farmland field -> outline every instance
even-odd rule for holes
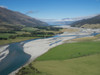
[[[90,42],[84,42],[70,43],[66,43],[62,45],[56,46],[58,47],[53,48],[43,55],[36,59],[37,61],[50,60],[63,60],[75,58],[89,55],[94,54],[100,53],[100,48],[99,44],[100,46],[100,41],[95,41],[97,42],[88,41]]]
[[[38,69],[38,70],[42,72],[51,74],[52,75],[100,75],[100,69],[99,65],[100,67],[100,62],[99,57],[100,59],[100,54],[94,54],[96,55],[92,55],[83,57],[77,58],[66,60],[56,60],[42,61],[38,61],[34,63],[33,62],[34,67]]]
[[[31,66],[29,65],[25,67],[22,68],[24,69],[21,69],[17,75],[33,75],[31,74],[40,75],[100,75],[100,71],[99,73],[100,67],[99,69],[100,63],[99,65],[100,61],[99,59],[100,57],[100,41],[89,41],[85,42],[87,41],[83,42],[69,43],[67,43],[63,44],[53,48],[46,53],[39,57],[33,62],[32,61]],[[27,73],[27,74],[24,73],[28,72]],[[33,68],[35,69],[32,69]]]
[[[55,28],[52,29],[53,28],[44,27],[41,28],[40,26],[41,29],[40,30],[37,26],[37,28],[29,27],[24,27],[20,30],[15,31],[17,30],[14,31],[9,31],[5,30],[7,31],[2,31],[1,29],[0,34],[0,45],[3,45],[11,43],[16,42],[27,40],[38,38],[43,38],[44,36],[44,38],[53,36],[62,32],[60,28],[56,28],[54,29],[56,30],[52,30]],[[46,28],[47,28],[49,29],[47,30]]]

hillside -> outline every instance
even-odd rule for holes
[[[0,28],[2,30],[2,29],[6,29],[7,27],[8,29],[13,29],[14,26],[16,27],[16,26],[19,27],[19,28],[23,26],[31,26],[31,27],[34,27],[34,26],[45,26],[48,25],[47,23],[41,21],[34,18],[32,18],[28,16],[19,12],[16,12],[2,7],[0,7]],[[9,26],[11,26],[9,27]],[[20,27],[19,26],[20,26]]]
[[[81,26],[85,27],[83,26],[84,24],[86,28],[86,25],[89,25],[88,28],[91,24],[93,29],[93,25],[94,23],[94,28],[98,28],[96,27],[99,23],[99,28],[100,26],[100,15],[97,15],[97,16],[87,19],[80,20],[75,22],[70,25],[73,27],[83,27]]]

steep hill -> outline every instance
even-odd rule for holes
[[[34,27],[34,26],[46,26],[46,25],[49,25],[46,23],[39,20],[38,20],[34,18],[32,18],[26,15],[19,12],[16,12],[2,7],[0,7],[0,28],[7,28],[8,26],[10,29],[12,26],[19,26],[19,25],[22,25],[22,26],[31,26],[31,27]],[[10,26],[10,27],[9,26]]]
[[[92,24],[96,25],[99,24],[100,26],[100,15],[97,15],[97,16],[87,19],[80,20],[75,22],[70,25],[73,27],[80,27],[84,25],[88,25],[86,24],[90,25],[94,25]]]

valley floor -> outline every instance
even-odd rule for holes
[[[27,63],[26,62],[27,67],[23,66],[22,66],[16,70],[11,73],[10,75],[15,75],[16,72],[17,74],[18,75],[25,75],[25,74],[29,75],[33,75],[33,73],[41,75],[41,74],[43,75],[48,74],[50,73],[43,72],[43,74],[41,70],[38,70],[38,66],[36,70],[35,66],[34,68],[35,64],[31,63],[32,64],[28,64],[34,60],[37,62],[40,61],[49,61],[53,60],[54,61],[58,60],[60,61],[74,58],[81,57],[85,56],[99,53],[100,48],[99,48],[98,44],[99,46],[100,42],[88,42],[90,41],[92,40],[92,38],[93,36],[93,40],[94,40],[98,38],[99,36],[94,38],[93,35],[91,35],[93,31],[91,32],[90,32],[87,30],[81,29],[77,30],[75,30],[79,28],[74,28],[76,29],[72,32],[69,31],[73,31],[72,30],[72,28],[70,28],[71,30],[67,29],[67,31],[63,30],[66,31],[62,34],[49,38],[41,39],[33,40],[29,42],[25,43],[24,42],[20,42],[19,45],[22,45],[23,50],[25,53],[30,55],[31,57]],[[82,42],[78,43],[71,43],[71,42],[75,41],[71,39],[79,38],[81,37],[88,37],[84,40],[88,41],[84,43],[83,42],[81,43]],[[23,67],[19,72],[17,71],[22,67]],[[89,37],[90,39],[91,37],[91,40],[86,40]],[[25,39],[21,38],[18,40],[23,39],[23,40]],[[10,51],[8,50],[3,50],[6,51]],[[2,54],[0,53],[2,56],[4,53]],[[68,30],[69,32],[67,32]],[[76,40],[75,42],[77,42]],[[73,41],[70,41],[71,40]],[[64,43],[66,44],[63,44]],[[64,45],[61,45],[62,44]],[[58,47],[55,47],[56,46]],[[49,50],[51,51],[48,51]],[[45,53],[47,54],[44,54]],[[3,56],[2,57],[3,59]],[[38,57],[40,58],[37,58]]]
[[[41,38],[39,37],[17,37],[16,39],[12,39],[4,40],[0,40],[0,45],[11,44],[9,43],[19,42],[32,39]]]
[[[100,75],[100,71],[99,73],[100,67],[99,69],[100,63],[99,65],[100,61],[99,59],[100,57],[100,40],[99,42],[96,38],[94,42],[94,37],[92,40],[88,40],[88,42],[86,37],[82,42],[82,38],[80,42],[66,43],[53,48],[46,53],[39,57],[33,62],[25,67],[24,67],[20,70],[19,71],[16,75],[34,75],[32,74],[37,75]],[[78,38],[77,40],[79,41]],[[76,41],[75,39],[74,41]],[[85,39],[86,41],[84,41]]]
[[[41,72],[46,73],[46,75],[100,75],[100,69],[99,65],[100,67],[100,62],[99,57],[100,59],[100,54],[96,54],[94,55],[86,56],[72,59],[64,60],[52,60],[48,61],[50,60],[42,61],[35,61],[37,62],[33,63],[33,66],[39,70]],[[30,74],[25,74],[28,75],[32,75]]]

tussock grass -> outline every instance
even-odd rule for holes
[[[78,29],[69,29],[65,28],[60,31],[65,32],[76,32],[80,30]]]
[[[84,38],[80,38],[72,39],[72,41],[84,42],[85,41],[92,41],[97,39],[99,37],[82,37]]]
[[[0,45],[11,44],[9,43],[19,42],[32,39],[41,38],[39,37],[18,37],[14,39],[2,40],[0,40]]]
[[[100,28],[100,24],[84,24],[86,25],[82,25],[81,27],[88,28],[96,29]]]

